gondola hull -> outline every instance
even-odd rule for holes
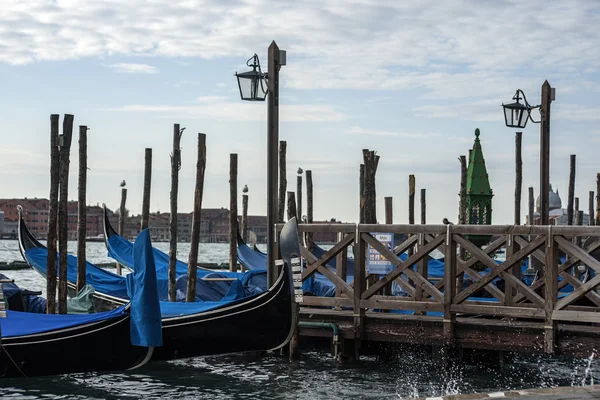
[[[84,325],[52,331],[20,336],[2,338],[0,356],[0,377],[4,378],[13,377],[26,377],[52,375],[95,371],[99,372],[127,370],[141,366],[150,360],[153,349],[130,345],[130,324],[129,315],[125,314],[121,317],[95,322]],[[11,320],[9,314],[7,321]]]
[[[267,291],[203,311],[190,313],[185,311],[192,303],[168,303],[176,310],[175,314],[163,313],[162,324],[162,337],[163,345],[154,349],[153,360],[167,360],[190,357],[252,351],[263,351],[276,349],[286,344],[291,336],[294,321],[293,294],[291,272],[286,266],[282,271],[274,285]],[[37,271],[36,267],[25,254],[30,250],[47,251],[33,236],[28,230],[22,218],[19,224],[19,236],[21,252],[25,260]],[[129,300],[124,298],[119,298],[106,294],[95,288],[94,300],[95,306],[101,309],[115,308]],[[69,292],[75,294],[75,282],[68,281]]]
[[[291,292],[286,278],[283,274],[271,290],[253,298],[219,309],[194,315],[163,319],[163,346],[155,351],[154,359],[165,360],[203,355],[227,354],[241,352],[271,350],[283,346],[289,339],[293,322]]]

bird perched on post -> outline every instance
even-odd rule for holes
[[[243,193],[247,193],[248,191],[248,186],[246,185],[244,185],[243,190],[242,189]]]
[[[448,218],[443,218],[443,221],[442,221],[444,225],[452,225],[454,224],[447,219]]]
[[[126,183],[124,179],[120,184],[120,187],[125,187]]]

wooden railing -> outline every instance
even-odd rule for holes
[[[600,284],[600,262],[590,254],[600,250],[600,227],[562,226],[491,226],[456,225],[299,224],[299,232],[337,232],[339,241],[319,259],[304,246],[300,249],[306,265],[302,273],[302,281],[319,272],[335,285],[336,297],[304,296],[302,307],[332,310],[352,310],[355,339],[360,339],[367,319],[373,309],[386,313],[395,310],[409,310],[411,319],[442,320],[444,341],[449,343],[453,342],[457,316],[501,319],[509,324],[519,320],[544,322],[544,350],[551,354],[554,350],[558,323],[581,324],[600,323],[600,295],[595,291]],[[365,253],[368,244],[393,264],[393,270],[384,276],[367,276]],[[428,275],[428,257],[436,249],[444,254],[444,273],[442,279],[434,281]],[[372,236],[370,232],[388,232],[408,235],[408,239],[391,250]],[[521,278],[521,263],[527,259],[537,265],[538,279],[528,285]],[[488,235],[496,238],[482,250],[467,239],[469,235]],[[347,282],[348,249],[352,245],[354,252],[354,281]],[[583,264],[597,276],[586,281],[579,279],[576,267]],[[402,289],[406,296],[390,296],[388,289],[393,283]],[[506,249],[506,261],[498,262],[492,256],[498,249]],[[459,245],[471,255],[468,260],[461,259],[456,249]],[[398,255],[412,249],[404,262]],[[337,264],[335,270],[325,265],[335,259]],[[487,299],[473,298],[476,294],[485,292]],[[498,277],[505,283],[497,286]],[[570,284],[573,289],[569,291],[563,290]],[[485,267],[484,271],[477,271],[475,267]],[[457,282],[469,282],[458,287]],[[580,242],[589,243],[579,247]]]

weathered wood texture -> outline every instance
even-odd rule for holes
[[[125,237],[125,231],[124,226],[125,228],[126,213],[127,213],[126,209],[127,189],[124,187],[122,187],[121,192],[121,197],[119,210],[118,231],[119,235]],[[120,276],[122,273],[122,267],[120,263],[116,263],[116,273]]]
[[[568,192],[567,218],[567,225],[573,225],[574,213],[574,191],[575,187],[576,165],[576,155],[572,154],[570,156],[570,168]]]
[[[307,169],[306,174],[306,184],[307,194],[306,192],[307,200],[307,223],[312,225],[313,221],[313,188],[312,171]],[[309,232],[306,237],[307,237],[307,245],[308,249],[312,251],[313,243],[313,233]]]
[[[515,193],[514,216],[514,220],[516,225],[521,225],[521,203],[522,181],[522,132],[516,132],[515,139]]]
[[[388,224],[393,224],[393,198],[391,197],[386,197],[384,198],[385,208],[385,223]]]
[[[169,228],[170,232],[169,253],[168,280],[168,299],[172,302],[176,301],[176,274],[177,252],[177,229],[178,197],[179,175],[179,171],[181,167],[181,154],[180,143],[183,131],[178,124],[174,124],[173,131],[173,145],[171,157],[171,181],[170,204],[170,221]]]
[[[58,314],[67,314],[67,259],[68,221],[68,181],[69,175],[70,153],[72,138],[73,122],[74,116],[69,114],[65,114],[63,122],[63,134],[59,137],[60,171],[58,222],[59,234],[58,232],[59,250],[59,264],[58,307]]]
[[[229,270],[232,272],[237,271],[237,246],[238,224],[237,186],[238,162],[238,154],[230,154],[230,177],[229,181],[230,189],[230,200],[229,223]]]
[[[78,191],[78,214],[77,237],[77,291],[79,292],[86,284],[86,229],[87,225],[86,208],[86,193],[87,171],[87,126],[79,126],[79,156]]]
[[[297,171],[299,172],[297,178],[297,189],[296,193],[297,199],[296,203],[297,209],[297,219],[298,223],[304,222],[302,220],[303,216],[302,212],[303,210],[302,205],[303,201],[302,184],[303,186],[302,178],[302,174],[301,176],[302,170],[300,169]]]
[[[596,208],[595,221],[595,225],[596,225],[600,226],[600,173],[597,173],[596,188]],[[591,219],[592,215],[590,215]]]
[[[295,198],[295,193],[292,191],[288,191],[287,194],[287,219],[289,220],[297,216],[297,212]]]
[[[196,174],[196,179],[194,195],[194,207],[192,221],[192,229],[190,251],[188,261],[188,276],[186,292],[186,301],[191,302],[195,301],[196,293],[197,272],[198,250],[200,235],[201,215],[204,180],[206,165],[206,135],[200,132],[198,135]]]
[[[582,248],[573,243],[577,237],[600,237],[600,233],[594,227],[574,226],[539,226],[519,225],[497,226],[457,225],[435,225],[316,224],[300,227],[302,231],[339,232],[339,242],[318,259],[302,245],[301,252],[308,264],[302,275],[303,281],[319,271],[337,287],[335,298],[305,297],[301,314],[309,319],[346,321],[349,331],[346,337],[354,339],[359,353],[362,340],[399,341],[409,343],[450,344],[460,347],[562,354],[581,354],[581,345],[600,336],[600,295],[595,291],[600,285],[600,275],[583,282],[570,273],[578,263],[583,263],[600,273],[600,262],[590,255],[600,248],[600,240]],[[371,286],[366,285],[364,249],[367,243],[393,264],[394,269]],[[324,266],[332,259],[341,257],[352,243],[355,251],[355,280],[348,284],[338,267],[335,273]],[[441,281],[430,277],[426,270],[419,268],[415,271],[411,266],[426,261],[434,249],[445,254],[444,276]],[[539,260],[545,271],[544,276],[528,286],[516,274],[523,260],[530,256]],[[380,231],[413,234],[392,251],[369,234]],[[499,236],[486,250],[480,249],[464,237],[479,234]],[[381,289],[394,281],[407,293],[402,297],[381,295]],[[409,335],[406,323],[429,324],[419,335]],[[500,264],[492,258],[495,250],[507,247],[507,259]],[[456,245],[466,249],[472,255],[468,261],[457,258]],[[456,277],[461,273],[468,276],[470,284],[458,287]],[[415,253],[403,261],[398,256],[417,243]],[[395,314],[370,310],[412,310],[415,314]],[[472,269],[477,262],[488,268],[488,272],[481,274]],[[570,259],[561,265],[558,251],[565,252]],[[571,293],[561,291],[567,283],[575,287]],[[505,287],[497,286],[497,277],[505,281]],[[428,311],[442,313],[442,317],[427,315]],[[577,338],[567,332],[577,332]]]
[[[144,178],[143,195],[142,210],[140,231],[148,228],[149,219],[150,201],[151,186],[152,166],[152,148],[146,148],[145,151]]]
[[[367,149],[363,149],[363,156],[365,168],[364,192],[365,202],[365,223],[377,223],[376,210],[376,174],[379,158],[375,153],[375,151],[370,151]]]
[[[247,225],[248,207],[248,194],[244,193],[242,196],[242,221],[241,232],[241,236],[244,241],[247,241],[247,233],[248,229]]]
[[[534,225],[535,221],[534,220],[534,188],[529,186],[528,191],[528,213],[529,225]]]
[[[589,225],[594,227],[595,223],[594,212],[594,191],[589,191],[589,203],[588,207],[589,219]]]
[[[420,196],[421,216],[421,224],[426,224],[426,189],[424,188],[422,189],[421,190]]]
[[[415,179],[415,175],[410,174],[409,177],[409,208],[408,212],[409,216],[409,224],[414,224],[415,222],[415,184],[416,186]]]
[[[279,192],[278,209],[277,222],[280,223],[284,222],[286,200],[285,198],[287,186],[286,171],[286,157],[287,141],[280,141],[279,146]]]
[[[365,164],[360,164],[359,171],[359,223],[365,223]]]
[[[59,121],[60,115],[53,113],[50,117],[51,126],[50,133],[50,156],[51,160],[50,169],[50,183],[49,206],[48,221],[47,242],[48,254],[56,254],[57,250],[57,222],[58,214],[59,180],[59,149],[58,145],[59,129]],[[47,256],[47,262],[46,266],[47,272],[46,288],[47,302],[46,313],[51,314],[56,313],[56,290],[57,278],[56,259]]]

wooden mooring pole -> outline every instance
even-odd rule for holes
[[[359,223],[365,223],[365,164],[360,164],[359,173]]]
[[[58,298],[58,314],[67,314],[67,266],[68,216],[68,184],[70,157],[70,151],[72,139],[73,120],[74,116],[66,113],[63,122],[63,133],[59,138],[60,168],[59,201],[58,219],[59,237],[59,275]]]
[[[287,186],[286,171],[286,157],[287,141],[279,141],[279,191],[278,210],[277,223],[284,223],[285,209],[286,203],[285,198]]]
[[[125,184],[124,182],[121,191],[121,198],[119,210],[118,230],[119,236],[125,237],[125,230],[126,208],[127,190],[124,186]],[[118,275],[122,275],[122,265],[117,262],[116,265],[116,272]]]
[[[59,150],[58,146],[59,128],[59,120],[60,116],[57,113],[50,116],[51,125],[50,136],[50,156],[51,160],[50,169],[50,184],[49,207],[47,241],[48,254],[56,254],[57,250],[57,227],[59,184]],[[56,313],[56,295],[57,273],[56,257],[47,257],[46,269],[47,273],[46,291],[47,295],[47,304],[46,313],[51,314]]]
[[[380,156],[375,155],[375,151],[371,151],[367,149],[363,149],[363,154],[365,169],[364,189],[365,205],[365,223],[370,224],[377,224],[376,209],[376,189],[375,178]]]
[[[528,209],[529,225],[535,225],[534,216],[534,188],[529,186],[528,191]]]
[[[594,191],[589,191],[589,205],[588,209],[589,217],[589,223],[587,223],[591,226],[595,226],[594,210]]]
[[[302,223],[302,217],[303,219],[302,210],[302,196],[302,175],[303,171],[302,168],[298,168],[297,173],[298,173],[297,180],[297,193],[296,191],[297,199],[296,203],[297,209],[297,221],[298,223]]]
[[[393,198],[391,197],[384,197],[385,207],[385,223],[388,224],[393,224]]]
[[[421,216],[421,224],[425,225],[426,223],[426,189],[422,187],[420,195]]]
[[[204,179],[206,164],[206,135],[199,132],[198,137],[197,161],[196,170],[196,179],[194,195],[194,207],[192,221],[192,229],[190,251],[188,261],[188,277],[186,295],[186,302],[195,302],[196,292],[198,250],[200,235],[201,215]]]
[[[247,185],[245,185],[242,191],[243,191],[242,200],[242,218],[241,235],[243,240],[247,242],[247,230],[248,230],[247,226],[248,204],[248,189]]]
[[[180,143],[183,131],[186,128],[180,129],[180,124],[174,124],[173,131],[173,147],[171,157],[171,181],[170,204],[170,222],[169,227],[170,231],[169,254],[168,279],[168,297],[171,302],[176,301],[176,274],[177,252],[177,236],[178,188],[179,171],[181,167],[181,154]]]
[[[597,184],[596,191],[596,205],[595,224],[596,226],[600,226],[600,173],[597,173],[597,177],[596,184]],[[590,218],[592,217],[590,214]]]
[[[515,141],[515,167],[516,171],[515,180],[515,196],[514,217],[514,221],[516,225],[521,225],[521,204],[522,182],[522,132],[516,132]]]
[[[466,187],[467,185],[467,161],[465,155],[461,155],[459,158],[460,166],[460,180],[459,203],[459,208],[458,223],[463,225],[467,223]],[[457,276],[456,281],[456,287],[462,290],[464,283],[464,273],[462,273]],[[462,261],[466,261],[466,251],[462,244],[459,248],[459,257]],[[469,156],[471,159],[472,150],[471,148],[469,152]]]
[[[86,229],[87,225],[86,208],[86,192],[87,170],[87,126],[79,126],[79,158],[78,191],[78,216],[77,239],[77,293],[86,285]]]
[[[306,174],[306,184],[307,194],[306,192],[307,200],[307,223],[313,223],[313,188],[312,171],[307,169]],[[313,245],[313,233],[309,233],[306,235],[307,241],[307,247],[309,251],[312,251]]]
[[[568,195],[567,218],[567,225],[573,225],[574,213],[574,189],[575,185],[576,163],[576,155],[572,154],[570,156],[570,169],[569,180]]]
[[[152,164],[152,148],[146,148],[145,151],[144,183],[143,190],[143,201],[142,206],[141,225],[140,230],[148,229],[149,219],[150,200],[151,186]]]
[[[229,271],[233,272],[237,271],[237,246],[238,224],[237,188],[238,160],[238,155],[233,152],[230,156],[230,177],[229,181],[230,189],[230,200],[229,223]]]

